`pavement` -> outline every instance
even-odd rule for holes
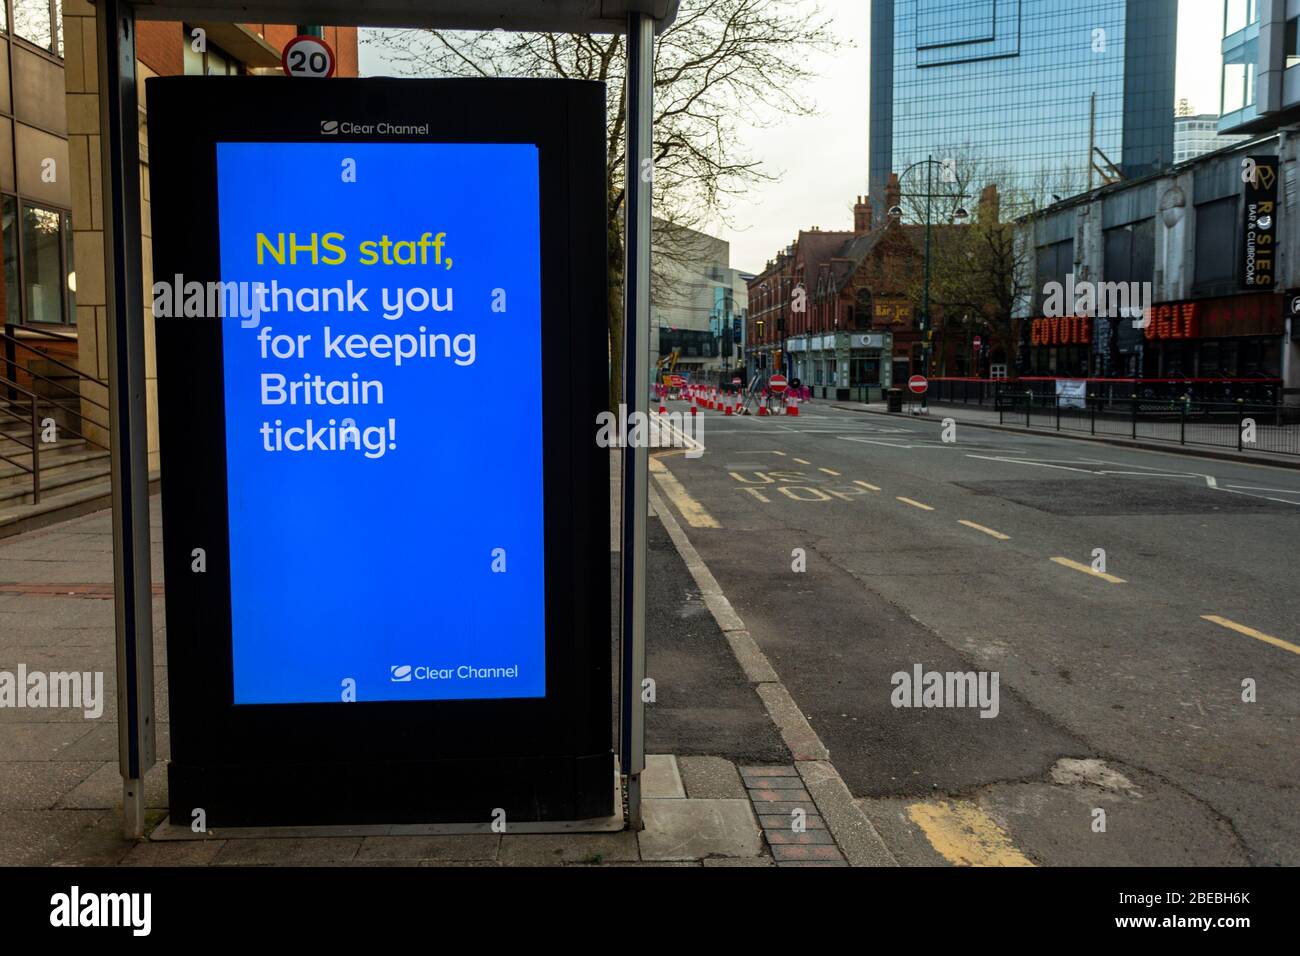
[[[1300,605],[1294,585],[1294,544],[1300,531],[1300,476],[1292,470],[1073,440],[1050,432],[1018,434],[959,421],[946,442],[941,420],[868,414],[812,402],[795,419],[705,416],[702,458],[663,457],[667,481],[661,488],[694,547],[747,625],[749,632],[891,854],[902,864],[1083,865],[1294,865],[1300,862],[1300,736]],[[947,685],[931,700],[905,686],[930,673],[997,680],[996,708],[970,706]]]
[[[530,865],[823,866],[894,862],[836,774],[824,765],[822,749],[756,649],[745,643],[737,616],[683,536],[679,525],[653,493],[648,548],[647,672],[656,682],[656,700],[647,706],[647,767],[643,777],[643,831],[543,833],[441,832],[439,828],[408,827],[212,833],[200,840],[174,838],[179,828],[165,826],[169,743],[165,605],[158,498],[151,499],[158,763],[144,781],[150,838],[139,842],[123,839],[117,754],[110,514],[103,510],[0,539],[0,673],[69,672],[103,676],[97,714],[82,708],[0,706],[0,865],[271,865],[526,866]],[[611,455],[612,514],[617,521],[618,458]],[[619,547],[615,526],[610,551]]]

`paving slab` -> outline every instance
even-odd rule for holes
[[[725,758],[710,756],[679,756],[677,762],[688,797],[693,798],[732,799],[745,797],[745,789],[734,764]]]
[[[648,799],[643,802],[644,829],[638,836],[642,858],[648,860],[683,860],[702,859],[714,856],[733,857],[754,857],[762,854],[762,843],[757,821],[746,799],[711,799],[661,800]]]
[[[583,862],[604,862],[634,860],[639,858],[636,835],[628,830],[610,833],[526,834],[506,834],[502,836],[498,859],[506,865],[521,866],[537,865],[541,866]],[[663,802],[677,803],[682,801],[671,800]]]
[[[654,798],[686,798],[686,793],[676,760],[672,755],[646,755],[646,767],[641,776],[642,795],[643,799]]]
[[[227,841],[212,861],[218,865],[259,865],[292,864],[314,865],[332,862],[344,862],[354,860],[362,842],[361,838],[339,838],[257,839]]]
[[[354,862],[405,861],[461,861],[496,860],[501,838],[499,834],[465,834],[458,835],[400,836],[373,836],[364,838]]]

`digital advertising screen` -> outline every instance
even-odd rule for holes
[[[543,697],[547,694],[544,566],[539,149],[528,143],[339,142],[217,142],[216,159],[222,324],[234,699],[235,705]]]

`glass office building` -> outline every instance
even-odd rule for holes
[[[948,177],[971,181],[975,199],[982,184],[996,181],[1009,202],[1035,200],[1039,205],[1086,190],[1118,174],[1130,179],[1170,165],[1173,158],[1174,75],[1177,38],[1177,0],[872,0],[870,170],[874,215],[881,215],[887,177],[929,157],[950,163]],[[905,193],[918,182],[907,176],[903,188]]]

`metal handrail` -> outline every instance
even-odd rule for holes
[[[33,380],[39,380],[66,392],[80,400],[88,402],[107,412],[111,411],[108,406],[84,394],[79,390],[63,384],[56,380],[34,371],[29,368],[23,369]],[[89,376],[81,376],[87,380],[101,385],[97,380]],[[55,396],[46,396],[51,401],[58,401]],[[9,360],[5,360],[8,365]]]
[[[0,455],[6,461],[14,465],[21,471],[32,475],[32,488],[33,504],[40,503],[40,490],[38,434],[39,427],[38,396],[14,383],[17,390],[25,392],[28,396],[31,408],[30,418],[31,444],[27,444],[15,436],[6,436],[29,450],[31,462],[30,468],[6,455]],[[11,417],[19,421],[23,420],[10,409],[2,409]]]
[[[19,338],[6,331],[0,333],[0,340],[20,347],[72,373],[78,377],[107,388],[107,383],[24,342]],[[106,411],[110,410],[107,405],[99,402],[26,367],[26,374],[62,388],[99,407]],[[4,360],[6,364],[17,364],[17,358],[6,356]],[[6,330],[14,326],[5,326]],[[53,335],[53,333],[42,333],[48,335]],[[60,340],[66,340],[59,336]]]
[[[110,450],[108,446],[70,426],[64,426],[63,430],[75,437],[94,445],[104,451]],[[40,401],[42,397],[22,387],[15,382],[0,375],[0,385],[12,388],[24,393],[36,402]],[[59,407],[69,412],[84,422],[88,421],[101,428],[105,427],[77,411],[72,410],[60,405]]]
[[[84,429],[86,422],[103,427],[80,411],[41,395],[4,375],[0,375],[0,387],[9,390],[8,407],[0,403],[0,414],[19,423],[29,423],[30,444],[16,435],[6,435],[5,438],[27,449],[27,454],[30,458],[30,467],[9,455],[0,453],[0,459],[32,476],[32,503],[39,503],[41,493],[40,470],[40,436],[41,428],[40,407],[42,402],[50,403],[79,420]],[[63,425],[61,431],[103,451],[109,450],[107,445],[70,425]],[[30,417],[16,412],[13,406],[17,404],[16,395],[23,395],[30,409]],[[78,373],[83,377],[94,381],[91,377]]]
[[[13,334],[10,330],[21,331],[33,338],[43,337],[53,340],[74,343],[78,342],[78,335],[60,332],[32,325],[24,325],[7,322],[4,326],[6,334]]]

